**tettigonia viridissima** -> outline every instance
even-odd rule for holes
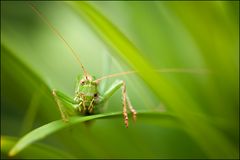
[[[96,114],[100,112],[99,104],[106,102],[119,88],[122,88],[122,94],[123,112],[124,122],[126,127],[128,127],[128,121],[127,106],[133,115],[133,119],[136,120],[136,110],[132,106],[127,94],[125,81],[121,80],[116,80],[104,93],[100,93],[98,89],[101,80],[103,80],[107,78],[116,77],[121,75],[134,73],[137,71],[131,71],[125,72],[109,75],[96,79],[87,72],[85,68],[82,64],[79,56],[74,50],[67,42],[59,32],[47,19],[33,4],[29,4],[33,10],[49,27],[64,43],[71,51],[71,52],[80,65],[83,71],[83,75],[77,77],[74,99],[69,97],[62,92],[53,89],[53,95],[61,114],[63,120],[68,122],[68,115],[75,115],[80,114],[87,115]],[[169,69],[169,71],[182,72],[192,72],[192,70],[176,69]],[[63,103],[68,104],[63,106]]]

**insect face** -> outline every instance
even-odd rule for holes
[[[95,80],[94,77],[87,75],[89,76],[85,76],[85,74],[80,81],[79,80],[77,91],[75,97],[79,97],[75,99],[77,99],[85,103],[85,106],[88,106],[92,103],[97,99],[99,94],[98,92],[97,83],[93,81]]]

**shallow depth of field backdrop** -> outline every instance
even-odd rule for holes
[[[132,123],[132,118],[129,113],[129,129],[125,128],[121,112],[122,108],[121,90],[117,91],[108,101],[102,118],[90,117],[90,123],[78,123],[68,126],[64,124],[55,132],[51,131],[58,127],[54,124],[26,140],[35,142],[24,147],[22,140],[18,147],[17,158],[239,158],[239,37],[239,2],[212,1],[194,2],[165,2],[158,2],[32,2],[61,33],[80,56],[82,62],[89,72],[96,77],[129,70],[137,70],[138,74],[131,74],[109,79],[101,87],[106,89],[115,79],[122,79],[126,81],[128,94],[134,107],[139,112],[136,123]],[[74,95],[75,79],[77,75],[83,73],[78,63],[69,50],[40,18],[33,11],[25,2],[1,2],[1,158],[7,158],[9,152],[20,139],[31,131],[61,118],[51,93],[51,89],[57,89],[72,97]],[[77,117],[80,122],[85,117]],[[39,137],[44,133],[46,137]]]

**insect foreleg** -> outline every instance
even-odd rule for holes
[[[94,108],[93,101],[94,103],[94,99],[92,99],[92,100],[89,107],[89,112],[92,113],[93,113]]]
[[[56,102],[62,117],[63,121],[67,122],[68,120],[68,116],[69,114],[74,115],[76,114],[74,105],[78,104],[74,101],[74,100],[67,96],[63,93],[59,91],[55,90],[53,90],[52,93]],[[65,104],[64,106],[62,103],[63,101]]]
[[[124,121],[127,128],[128,126],[128,120],[127,109],[127,105],[128,105],[130,110],[133,114],[133,118],[136,119],[136,112],[133,108],[130,102],[128,97],[127,96],[126,89],[126,85],[124,81],[120,80],[116,80],[110,87],[102,96],[100,99],[99,103],[102,103],[106,101],[121,87],[122,87],[122,97],[123,107],[123,111]]]

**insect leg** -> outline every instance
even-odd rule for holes
[[[123,82],[122,87],[122,95],[123,109],[124,122],[127,128],[128,128],[128,120],[127,107],[127,103],[126,105],[127,101],[127,100],[126,96],[127,98],[126,93],[126,86],[125,82]]]
[[[108,90],[103,93],[102,94],[99,98],[99,101],[96,103],[100,103],[98,104],[106,102],[123,84],[123,81],[119,80],[116,80],[109,88]]]
[[[94,108],[93,101],[94,103],[94,99],[92,99],[92,100],[89,107],[89,112],[92,113]]]
[[[122,87],[122,97],[123,107],[123,111],[124,121],[127,128],[128,126],[128,122],[127,107],[127,102],[129,106],[129,107],[131,111],[131,112],[135,113],[136,111],[132,108],[129,100],[127,100],[126,89],[126,85],[124,81],[120,80],[116,80],[110,87],[100,98],[100,99],[98,103],[102,103],[106,101],[121,87]],[[135,115],[136,117],[136,114],[132,114]]]
[[[63,121],[67,122],[68,120],[68,116],[69,114],[74,115],[76,114],[75,109],[74,104],[77,104],[74,100],[67,96],[63,93],[59,91],[55,90],[53,90],[52,93],[56,102],[62,117]],[[63,106],[62,102],[65,102],[66,105]]]
[[[136,116],[137,112],[136,111],[133,107],[127,94],[127,103],[129,108],[132,113],[133,117],[133,121],[135,122],[136,120]]]

